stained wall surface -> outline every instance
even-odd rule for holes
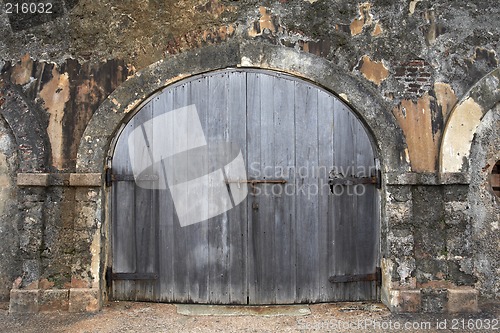
[[[498,300],[498,248],[490,244],[498,244],[498,201],[487,192],[486,180],[488,168],[498,155],[498,102],[500,98],[500,76],[498,68],[500,9],[485,1],[374,0],[364,2],[333,0],[232,1],[218,0],[152,1],[110,1],[54,0],[50,11],[36,14],[9,13],[6,1],[0,3],[0,112],[2,120],[0,143],[1,218],[2,242],[0,262],[0,299],[11,298],[11,311],[35,311],[59,308],[82,312],[98,309],[106,295],[105,271],[109,254],[107,192],[104,182],[105,154],[119,128],[142,101],[162,87],[190,75],[226,67],[246,66],[281,70],[311,80],[339,96],[357,112],[373,134],[385,177],[381,195],[381,251],[384,279],[382,300],[396,311],[449,311],[463,288],[469,295]]]

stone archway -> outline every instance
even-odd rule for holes
[[[472,262],[464,268],[477,278],[476,288],[484,297],[493,298],[498,294],[499,283],[497,278],[499,269],[498,258],[498,200],[489,188],[489,173],[499,158],[498,147],[498,129],[500,97],[500,69],[496,69],[485,76],[470,89],[452,111],[446,126],[441,144],[440,155],[440,172],[442,178],[458,176],[468,188],[467,202],[461,203],[463,212],[467,215],[467,229],[466,236],[472,250]],[[450,205],[457,205],[460,203],[450,203]]]
[[[464,173],[468,174],[470,172],[468,162],[470,155],[472,140],[481,121],[485,114],[494,107],[494,105],[500,101],[500,69],[496,69],[477,82],[453,109],[446,125],[444,132],[440,150],[440,167],[439,169],[442,174],[447,173]]]
[[[79,147],[77,159],[77,173],[102,174],[104,183],[104,170],[107,163],[114,138],[124,124],[134,113],[145,100],[159,90],[172,83],[193,75],[225,68],[238,67],[269,69],[286,73],[308,80],[338,96],[356,112],[374,139],[383,174],[390,173],[393,177],[410,171],[409,162],[406,157],[406,146],[404,135],[384,102],[368,83],[361,81],[350,73],[336,67],[325,59],[288,48],[255,42],[234,43],[210,46],[162,60],[135,74],[111,94],[95,113],[85,131]],[[387,252],[388,246],[386,236],[387,225],[385,195],[381,194],[381,254],[383,258]],[[99,195],[98,215],[107,227],[109,218],[108,213],[104,208],[108,191],[103,187]],[[109,249],[104,237],[100,242],[101,252],[94,254],[95,261],[100,263],[101,268],[107,266]],[[101,278],[99,284],[104,292],[105,271],[103,268],[99,274]],[[109,230],[105,229],[101,234],[108,234]]]
[[[5,80],[0,80],[0,112],[11,129],[16,141],[19,152],[21,154],[19,172],[46,172],[49,165],[48,156],[50,156],[50,147],[46,131],[42,126],[41,121],[37,116],[41,112],[32,112],[36,107],[30,104],[23,95],[16,90],[17,88],[10,84]]]

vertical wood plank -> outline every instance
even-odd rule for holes
[[[330,190],[328,182],[329,178],[329,173],[332,169],[334,164],[334,145],[333,141],[334,137],[334,97],[322,91],[318,95],[318,162],[319,166],[318,175],[319,179],[318,216],[319,230],[318,229],[319,266],[319,301],[325,302],[334,299],[334,289],[332,284],[328,281],[328,277],[332,275],[333,257],[334,224],[332,207],[330,207],[333,194]]]
[[[296,221],[296,235],[297,245],[301,247],[297,251],[297,302],[310,302],[314,301],[318,292],[318,267],[319,263],[318,234],[318,203],[317,198],[318,182],[313,173],[318,165],[318,137],[317,128],[318,124],[317,113],[317,90],[308,85],[297,81],[295,94],[296,142],[296,166],[298,174],[296,184],[297,188]]]
[[[229,261],[228,265],[229,275],[229,303],[234,304],[246,304],[247,298],[247,200],[245,200],[231,210],[227,212],[229,224]],[[246,156],[247,152],[246,143],[247,112],[246,111],[246,73],[239,71],[229,72],[228,82],[227,109],[228,141],[237,145],[240,149],[247,165]],[[247,186],[245,183],[240,186]]]
[[[255,244],[257,281],[258,289],[258,295],[255,302],[266,304],[274,304],[276,301],[276,293],[275,276],[280,273],[275,271],[275,246],[274,229],[275,225],[274,220],[275,215],[274,211],[275,207],[274,203],[275,197],[272,192],[275,187],[281,187],[281,185],[263,183],[255,185],[260,193],[255,197],[258,203],[258,207],[254,212],[259,215],[258,224],[254,225]],[[260,100],[260,170],[261,172],[260,179],[272,179],[275,167],[274,154],[275,149],[274,136],[274,77],[267,75],[258,74],[258,81],[261,93]]]
[[[288,182],[283,185],[278,185],[282,192],[274,197],[275,208],[274,217],[274,271],[276,282],[276,303],[280,304],[287,303],[294,303],[296,296],[296,278],[295,261],[296,257],[295,226],[295,154],[295,132],[294,103],[295,85],[293,79],[278,77],[274,81],[274,135],[275,177],[284,179]]]
[[[259,178],[261,175],[261,162],[260,149],[261,145],[260,132],[261,108],[260,110],[261,100],[261,88],[259,82],[259,75],[253,72],[247,72],[247,94],[246,98],[247,104],[247,159],[249,164],[248,175],[249,178]],[[258,284],[260,277],[258,258],[258,245],[259,226],[262,222],[258,211],[259,199],[256,195],[256,189],[251,188],[247,202],[249,207],[247,208],[248,214],[248,265],[248,297],[251,304],[258,302],[260,293],[260,289]]]
[[[177,214],[174,213],[173,231],[174,239],[174,246],[173,250],[174,256],[174,281],[173,290],[175,299],[181,302],[189,302],[190,300],[189,286],[190,276],[190,272],[188,268],[190,265],[190,259],[188,253],[190,244],[187,244],[186,240],[188,235],[188,229],[181,227]],[[173,91],[173,109],[175,110],[189,105],[188,96],[189,96],[190,84],[186,82],[175,87]],[[188,170],[176,168],[174,174],[174,178],[186,179]],[[172,137],[176,145],[180,145],[184,143],[181,135]],[[184,124],[186,128],[175,128],[175,131],[179,131],[181,133],[189,132],[188,124]]]
[[[113,232],[112,239],[112,264],[113,272],[119,273],[122,272],[135,272],[136,268],[135,237],[135,231],[133,227],[134,209],[134,184],[129,182],[116,182],[112,188],[112,201],[113,205],[112,216],[112,228]],[[132,174],[131,165],[129,155],[128,146],[126,142],[128,135],[133,129],[134,124],[131,122],[124,129],[117,143],[114,154],[112,164],[114,173],[119,174]],[[113,281],[113,297],[116,299],[132,299],[129,291],[135,287],[134,281]]]
[[[156,253],[155,232],[155,226],[156,222],[153,209],[153,192],[148,183],[136,180],[134,189],[135,193],[135,198],[133,207],[135,210],[134,216],[135,238],[136,264],[136,269],[135,273],[151,273],[155,272]],[[151,298],[154,291],[153,287],[154,283],[150,280],[137,280],[135,288],[136,291],[135,300],[147,300]],[[139,146],[144,151],[140,151],[138,156],[133,157],[145,158],[152,162],[152,145],[154,144],[152,126],[146,126],[138,125],[141,126],[144,137],[149,144],[147,147]],[[142,124],[152,119],[152,102],[148,102],[135,116],[133,121],[137,124]]]
[[[208,233],[209,227],[208,221],[205,221],[185,227],[187,234],[186,242],[188,245],[189,268],[189,292],[191,301],[198,303],[207,303],[209,298],[208,281],[208,272],[210,260],[209,255]],[[205,129],[209,117],[211,117],[208,107],[209,94],[208,87],[208,78],[204,76],[190,82],[191,86],[190,90],[189,103],[195,105],[202,125]],[[208,206],[208,200],[203,203]],[[208,168],[205,172],[209,172]],[[175,259],[180,261],[180,258]]]
[[[353,198],[347,193],[352,189],[348,186],[334,186],[335,206],[335,237],[334,241],[335,271],[334,275],[344,275],[355,274],[352,263],[355,262],[355,253],[352,252],[353,214]],[[351,176],[353,171],[353,137],[354,133],[349,120],[349,113],[345,112],[344,105],[339,101],[335,101],[334,130],[334,140],[335,162],[334,167],[341,176]],[[350,284],[339,283],[334,286],[337,290],[336,297],[340,300],[350,300]]]
[[[374,185],[369,184],[358,185],[357,195],[356,197],[358,206],[363,208],[357,210],[357,215],[358,231],[356,236],[356,240],[358,245],[358,271],[362,274],[375,272],[378,262],[378,238],[378,217],[375,210],[376,199],[375,197],[376,189]],[[358,176],[368,177],[376,173],[374,159],[373,151],[370,140],[362,123],[356,119],[355,123],[355,127],[357,139],[356,152],[356,159],[358,170]],[[367,282],[359,284],[357,299],[371,299],[376,297],[376,289],[375,282]]]
[[[209,301],[212,303],[228,303],[229,299],[228,272],[229,259],[228,226],[229,222],[227,212],[209,219],[210,224],[208,237],[209,241],[209,258],[210,262],[209,271]],[[221,142],[226,141],[227,137],[226,111],[227,109],[227,73],[218,73],[210,76],[209,81],[209,116],[207,119],[206,133],[209,151]],[[209,204],[216,201],[221,193],[214,187],[209,190],[208,196]],[[217,165],[216,156],[209,156],[209,165]]]
[[[158,211],[159,229],[159,259],[160,265],[159,269],[160,289],[160,293],[159,300],[166,302],[175,301],[174,290],[174,286],[175,282],[174,278],[175,272],[175,252],[176,242],[174,230],[177,227],[175,219],[175,210],[169,189],[166,187],[165,189],[158,191],[158,197],[159,207]],[[172,111],[174,107],[173,102],[173,89],[169,89],[159,95],[159,99],[154,101],[153,117],[157,117],[167,112]],[[154,134],[159,141],[159,144],[171,139],[170,133],[173,133],[173,124],[160,123],[159,127],[164,129],[163,132],[159,130]],[[161,179],[166,183],[166,171],[161,163],[158,167],[158,172]]]

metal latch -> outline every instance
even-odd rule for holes
[[[375,272],[373,273],[365,274],[345,275],[331,276],[328,278],[329,282],[334,283],[347,283],[351,282],[372,281],[376,281],[378,286],[380,286],[382,281],[382,277],[381,268],[377,267]]]

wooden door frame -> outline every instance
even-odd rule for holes
[[[403,174],[410,171],[409,161],[405,158],[407,151],[404,136],[387,104],[373,89],[367,81],[362,78],[335,66],[326,59],[285,47],[256,42],[231,42],[215,46],[211,46],[177,55],[153,64],[137,73],[126,81],[105,100],[94,114],[85,131],[78,151],[77,172],[102,174],[103,185],[99,194],[101,205],[97,214],[103,221],[100,253],[95,254],[100,267],[100,292],[102,298],[107,298],[106,268],[110,261],[110,212],[109,208],[110,192],[105,185],[105,171],[121,128],[148,99],[158,91],[169,85],[196,74],[234,67],[266,69],[286,73],[311,82],[333,94],[345,103],[358,116],[365,126],[374,143],[374,154],[378,157],[383,175],[389,173],[393,175]],[[382,179],[382,190],[379,197],[380,201],[380,258],[386,256],[388,249],[387,237],[388,221],[386,209],[385,175]],[[391,287],[388,269],[383,268],[383,276],[387,283],[383,283],[382,294],[389,292]]]

